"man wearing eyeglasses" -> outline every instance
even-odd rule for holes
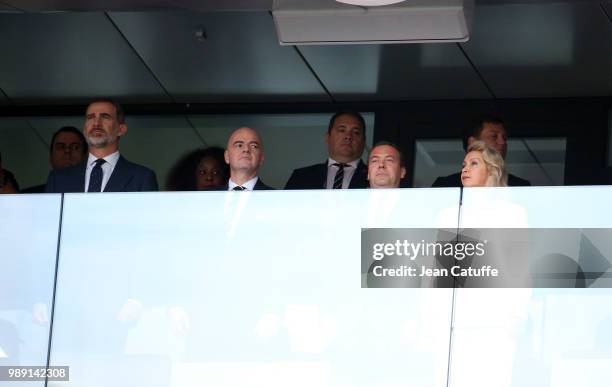
[[[49,160],[52,170],[74,166],[83,163],[87,157],[88,151],[88,147],[84,136],[77,128],[70,126],[64,126],[55,132],[51,140]],[[22,190],[21,193],[41,193],[45,192],[45,183]]]

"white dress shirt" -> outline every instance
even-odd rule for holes
[[[101,166],[103,173],[102,184],[101,188],[102,192],[103,192],[118,161],[120,157],[119,151],[117,151],[103,158],[106,162],[103,164]],[[90,177],[92,171],[96,163],[95,163],[98,158],[90,153],[88,157],[86,171],[84,192],[88,192]]]
[[[359,163],[360,159],[358,159],[348,163],[345,163],[349,165],[344,167],[344,174],[342,186],[342,189],[347,189]],[[330,158],[328,160],[328,167],[326,189],[332,189],[337,171],[339,170],[339,167],[332,165],[338,162]]]
[[[243,187],[247,190],[252,191],[258,180],[258,175],[250,180],[241,185]],[[228,185],[228,190],[233,190],[235,186],[240,186],[235,183],[230,179]]]

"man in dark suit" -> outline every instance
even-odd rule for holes
[[[392,143],[383,141],[376,144],[371,150],[368,159],[368,180],[371,188],[400,188],[401,179],[405,178],[406,170],[403,163],[403,156],[398,146]]]
[[[462,139],[465,151],[474,142],[479,140],[485,142],[488,146],[497,150],[505,160],[507,151],[507,133],[505,129],[503,120],[498,117],[492,116],[485,116],[478,121],[471,129],[469,133]],[[448,176],[438,177],[431,186],[433,187],[461,187],[461,172],[459,172]],[[529,181],[508,173],[508,186],[531,186]]]
[[[254,129],[247,127],[242,127],[237,129],[230,135],[224,155],[225,161],[230,167],[230,177],[227,185],[221,190],[232,190],[236,191],[249,190],[270,190],[274,188],[265,185],[258,175],[258,170],[263,164],[265,158],[263,144],[259,135]]]
[[[339,111],[331,118],[326,135],[326,140],[329,156],[326,162],[294,170],[284,189],[331,189],[368,188],[367,173],[367,167],[361,160],[365,144],[365,122],[360,113],[351,111]]]
[[[77,128],[70,126],[64,126],[57,130],[54,134],[51,141],[49,157],[49,162],[53,170],[78,165],[85,162],[88,155],[88,148],[86,140],[83,134]],[[21,193],[44,193],[46,184],[39,185],[27,188],[21,191]]]
[[[120,105],[114,101],[102,99],[92,102],[87,109],[83,131],[89,147],[89,154],[86,163],[71,167],[52,170],[49,175],[46,187],[46,192],[56,193],[75,192],[120,192],[157,191],[158,187],[155,173],[149,169],[128,161],[119,154],[119,140],[127,131],[124,114]]]

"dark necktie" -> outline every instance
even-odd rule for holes
[[[348,166],[348,164],[340,163],[335,163],[331,165],[338,167],[338,171],[336,173],[334,178],[333,189],[342,189],[343,180],[344,176],[344,168]]]
[[[246,188],[241,186],[237,186],[232,189],[235,191],[241,191],[246,189]]]
[[[103,172],[101,165],[105,163],[105,159],[97,159],[95,162],[96,165],[93,168],[90,175],[88,190],[87,192],[101,192],[102,188]]]

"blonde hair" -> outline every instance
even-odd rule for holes
[[[505,163],[503,158],[499,152],[493,148],[490,147],[482,141],[475,141],[467,148],[467,153],[474,151],[480,152],[489,174],[485,186],[492,187],[503,187],[507,186],[508,175],[505,169]]]

